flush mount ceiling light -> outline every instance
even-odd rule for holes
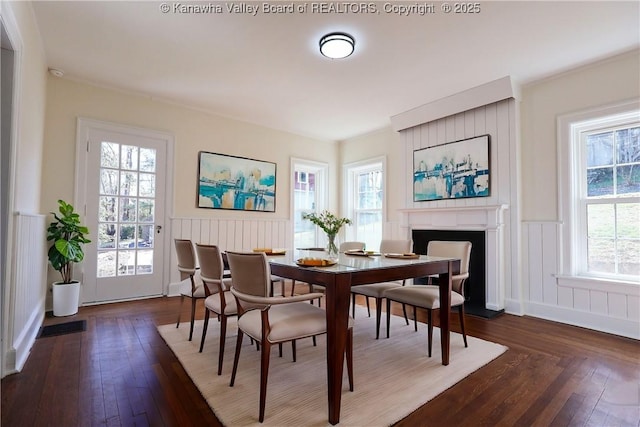
[[[331,33],[326,35],[321,38],[319,43],[320,47],[320,52],[325,56],[332,59],[339,59],[347,57],[353,53],[355,44],[354,38],[348,34],[335,32],[337,33]]]

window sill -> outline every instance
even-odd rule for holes
[[[627,295],[640,296],[640,282],[618,280],[580,276],[556,275],[557,284],[561,287],[575,288]]]

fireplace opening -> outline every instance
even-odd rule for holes
[[[470,241],[472,245],[469,268],[469,277],[465,283],[465,313],[487,318],[491,318],[503,312],[486,309],[486,264],[485,241],[485,231],[465,230],[412,230],[412,237],[414,244],[414,252],[420,254],[426,254],[428,243],[433,240],[452,241]],[[424,284],[427,282],[426,278],[416,278],[413,283],[420,284]]]

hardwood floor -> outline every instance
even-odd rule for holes
[[[220,424],[173,354],[156,331],[156,325],[174,322],[179,308],[180,298],[159,298],[149,300],[84,307],[74,316],[66,318],[45,318],[45,325],[87,319],[87,331],[38,339],[22,372],[2,379],[1,426],[216,426]],[[440,395],[397,424],[401,426],[636,426],[640,425],[639,368],[640,343],[634,340],[528,317],[503,315],[491,320],[466,316],[467,334],[509,346],[505,354]],[[457,316],[452,316],[453,329],[459,331]],[[187,319],[189,304],[184,303],[183,320]]]

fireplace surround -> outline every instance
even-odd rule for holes
[[[505,289],[505,282],[509,265],[505,260],[504,254],[508,252],[508,239],[505,235],[505,215],[508,205],[494,205],[490,206],[476,206],[402,209],[403,219],[401,228],[405,228],[406,234],[414,239],[414,252],[425,254],[428,240],[468,240],[472,242],[472,252],[471,256],[468,301],[464,306],[467,312],[485,317],[491,317],[504,311]]]

